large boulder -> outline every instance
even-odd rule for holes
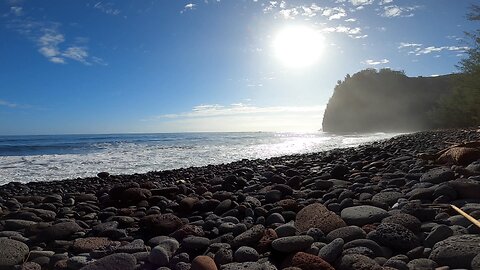
[[[451,268],[461,268],[468,269],[471,267],[471,263],[475,256],[480,253],[480,235],[472,234],[466,235],[460,235],[452,236],[444,240],[437,243],[433,246],[432,251],[429,258],[434,261],[440,266],[448,266]]]
[[[12,239],[4,238],[0,238],[0,269],[7,269],[11,268],[16,265],[21,264],[24,260],[25,256],[29,253],[29,249],[27,245],[21,242]]]

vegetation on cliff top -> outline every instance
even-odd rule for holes
[[[480,125],[480,28],[475,31],[466,33],[469,43],[469,49],[466,53],[467,57],[461,60],[457,67],[461,73],[436,77],[419,77],[415,78],[407,77],[403,71],[396,71],[389,69],[382,69],[378,71],[374,69],[363,70],[351,76],[347,75],[344,81],[338,81],[333,95],[329,101],[323,118],[323,130],[333,132],[363,132],[386,131],[410,131],[437,128],[464,127]],[[466,18],[473,21],[480,21],[480,6],[474,4]]]

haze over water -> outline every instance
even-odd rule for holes
[[[42,136],[0,136],[0,185],[13,181],[23,182],[57,180],[72,178],[93,176],[102,171],[107,171],[113,174],[123,174],[140,173],[185,167],[200,166],[230,162],[245,159],[267,158],[284,155],[315,152],[334,148],[355,146],[364,143],[391,137],[396,134],[390,133],[380,133],[361,135],[334,135],[321,132],[309,133],[290,133],[247,132],[243,133],[185,133],[98,135],[64,135]]]

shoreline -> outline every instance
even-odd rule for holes
[[[0,240],[19,248],[0,252],[0,269],[4,266],[8,269],[24,263],[49,269],[108,269],[114,265],[123,269],[212,269],[281,269],[285,267],[297,269],[355,269],[353,261],[374,269],[403,269],[426,264],[430,267],[473,268],[474,263],[480,264],[480,253],[478,229],[450,210],[441,207],[432,209],[429,205],[455,204],[476,218],[480,217],[480,166],[469,167],[470,163],[446,166],[417,158],[420,153],[433,154],[455,143],[480,140],[480,133],[473,129],[453,129],[412,133],[354,147],[340,148],[309,154],[299,154],[262,159],[244,160],[228,163],[128,175],[111,175],[102,172],[96,177],[25,183],[11,182],[0,187]]]

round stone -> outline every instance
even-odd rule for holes
[[[115,254],[109,255],[93,262],[89,264],[82,268],[82,270],[131,270],[135,268],[137,261],[134,255],[125,253],[117,253]]]
[[[407,251],[412,249],[420,245],[419,239],[409,230],[401,225],[397,224],[389,223],[382,223],[373,231],[368,234],[366,238],[373,240],[381,245],[391,248],[397,251]]]
[[[217,267],[214,261],[211,257],[207,256],[197,256],[192,262],[191,266],[191,270],[217,270]]]
[[[348,226],[346,227],[340,228],[332,231],[326,236],[327,241],[332,241],[335,239],[340,238],[344,240],[345,242],[349,242],[356,239],[362,239],[366,237],[366,233],[364,230],[357,226]]]
[[[238,262],[242,263],[243,262],[255,262],[258,260],[259,256],[258,252],[253,248],[246,246],[242,246],[235,251],[234,256],[235,261]]]
[[[325,246],[321,248],[318,254],[321,258],[330,263],[332,263],[341,255],[343,250],[344,240],[341,238],[337,238]]]
[[[480,254],[480,235],[470,234],[462,235],[452,236],[446,239],[435,244],[430,254],[429,259],[435,261],[438,265],[443,266],[448,266],[452,268],[462,268],[467,269],[471,267],[471,262],[473,261],[474,257]]]
[[[25,244],[21,242],[12,239],[4,238],[0,238],[0,268],[8,268],[14,266],[23,262],[25,257],[29,252],[29,247]]]

